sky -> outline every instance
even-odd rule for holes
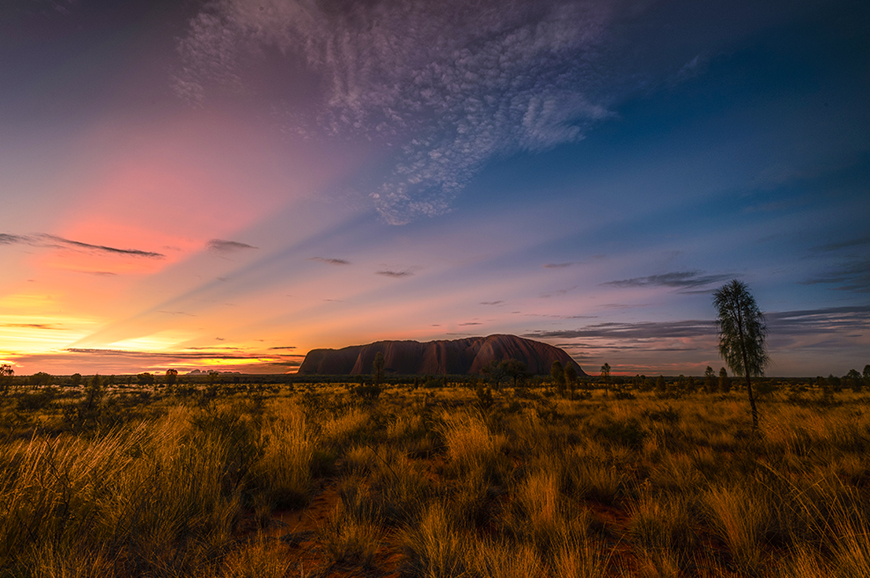
[[[516,334],[562,347],[591,375],[607,362],[615,375],[702,375],[706,366],[721,367],[711,294],[733,278],[745,282],[768,319],[769,376],[841,375],[870,363],[870,8],[866,1],[552,0],[173,0],[4,0],[0,9],[0,359],[18,374],[111,374],[203,370],[292,373],[309,350],[391,339],[433,340],[496,334]]]

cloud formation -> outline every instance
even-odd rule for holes
[[[218,253],[225,254],[233,253],[242,250],[253,249],[257,249],[257,247],[241,242],[217,239],[212,239],[207,244],[207,248],[211,251]]]
[[[701,287],[728,280],[733,276],[727,274],[707,275],[703,275],[701,271],[686,271],[684,272],[672,272],[656,275],[604,282],[602,285],[611,286],[622,288],[634,287],[661,286],[679,288],[694,288]]]
[[[398,271],[388,270],[380,270],[374,274],[395,278],[401,278],[411,276],[413,275],[413,272],[409,270]]]
[[[847,261],[823,274],[811,278],[803,282],[804,285],[825,284],[835,285],[834,289],[858,293],[870,293],[870,258],[856,258]]]
[[[717,336],[717,327],[714,320],[682,320],[680,321],[623,323],[609,322],[589,325],[581,329],[536,331],[522,335],[529,338],[560,338],[567,339],[590,338],[602,338],[618,340],[648,340],[675,338],[693,338]],[[796,335],[843,334],[850,331],[870,331],[870,306],[847,306],[839,307],[764,313],[771,337],[782,335]]]
[[[593,338],[626,339],[630,340],[697,337],[715,335],[716,329],[713,320],[683,320],[685,321],[621,323],[609,322],[590,325],[582,329],[572,330],[562,330],[540,331],[524,334],[523,337],[534,338]]]
[[[136,249],[125,249],[102,245],[98,245],[69,239],[45,233],[33,235],[22,235],[0,234],[0,244],[25,244],[37,247],[62,248],[81,250],[93,253],[99,253],[156,259],[162,259],[166,256],[161,253]]]
[[[302,0],[212,0],[192,19],[187,35],[177,43],[183,65],[173,87],[179,96],[199,106],[216,87],[238,95],[257,92],[257,81],[248,71],[262,66],[265,54],[284,56],[271,78],[281,77],[288,83],[313,74],[320,90],[313,111],[285,100],[283,117],[291,124],[290,129],[309,137],[324,136],[344,138],[359,136],[391,146],[395,153],[389,173],[366,191],[385,220],[398,225],[418,217],[442,214],[482,165],[492,158],[521,150],[538,151],[581,139],[590,125],[612,115],[594,94],[602,78],[594,66],[616,6],[603,0],[547,0],[531,3],[520,0],[445,1],[407,0],[315,3]],[[252,59],[262,64],[258,67],[246,66]]]
[[[349,265],[351,263],[345,259],[333,258],[313,257],[308,260],[320,262],[325,264],[339,266],[345,265]]]

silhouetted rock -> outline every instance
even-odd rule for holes
[[[511,335],[491,335],[487,337],[474,337],[447,341],[443,340],[427,342],[408,341],[381,341],[365,345],[352,346],[339,349],[318,349],[310,351],[298,370],[299,374],[344,375],[370,374],[376,353],[383,352],[386,373],[403,374],[477,374],[494,360],[498,361],[514,359],[524,362],[531,374],[549,374],[553,361],[560,361],[565,368],[569,363],[574,366],[579,377],[586,375],[577,363],[563,350],[548,344]]]

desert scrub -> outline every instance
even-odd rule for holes
[[[13,458],[2,460],[16,466],[4,469],[0,492],[0,569],[27,567],[35,562],[32,557],[49,550],[63,556],[76,551],[81,557],[118,560],[122,567],[148,568],[163,567],[182,573],[197,559],[222,551],[231,539],[231,530],[241,511],[240,494],[225,483],[225,475],[232,467],[230,439],[199,430],[192,425],[188,409],[175,410],[155,423],[143,423],[89,439],[78,437],[36,438],[4,448]]]
[[[587,509],[580,506],[567,498],[560,490],[559,473],[551,469],[533,471],[512,488],[511,517],[508,524],[512,531],[519,539],[533,544],[540,553],[546,557],[552,557],[561,545],[573,537],[585,537],[590,534],[590,517]]]
[[[370,427],[371,417],[370,411],[362,408],[351,408],[347,412],[329,419],[323,422],[320,430],[322,442],[339,450],[352,442],[359,439],[360,435]]]
[[[446,505],[436,501],[427,508],[417,523],[408,525],[401,530],[398,539],[405,555],[407,571],[412,575],[422,578],[453,578],[467,575],[475,567],[474,546],[475,539],[466,532],[461,532],[452,522]]]
[[[629,533],[632,539],[639,547],[646,562],[662,576],[675,576],[691,567],[696,549],[696,528],[687,498],[681,495],[653,495],[646,493],[634,500],[630,507],[630,516]]]
[[[278,508],[289,508],[298,507],[308,502],[311,486],[311,462],[318,441],[308,427],[305,413],[296,404],[282,403],[271,408],[270,417],[262,426],[261,435],[263,450],[252,471],[260,490],[259,500],[265,505]]]
[[[379,526],[374,523],[366,516],[358,516],[359,512],[348,508],[342,500],[332,511],[327,522],[320,530],[320,544],[328,560],[333,564],[348,564],[358,565],[366,569],[370,568],[376,551],[381,544],[381,532]]]
[[[745,484],[735,486],[721,486],[712,488],[703,495],[704,505],[707,510],[712,527],[727,547],[736,569],[743,573],[753,575],[759,573],[764,553],[764,544],[772,513],[766,493],[759,494]]]
[[[471,472],[480,472],[485,479],[495,481],[501,476],[506,468],[506,460],[502,452],[507,440],[503,435],[493,433],[483,419],[477,413],[461,410],[454,413],[444,412],[442,416],[442,424],[440,431],[447,448],[447,456],[456,474],[461,476]]]

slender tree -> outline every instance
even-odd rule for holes
[[[709,366],[707,366],[705,371],[704,378],[704,387],[706,392],[710,393],[716,390],[716,383],[714,370]]]
[[[725,285],[714,293],[713,302],[718,312],[717,322],[719,337],[719,352],[734,374],[745,378],[753,422],[753,429],[758,430],[758,414],[751,382],[751,376],[763,376],[765,366],[770,362],[765,347],[765,339],[768,332],[764,317],[748,288],[743,282],[735,279]]]
[[[609,391],[609,387],[611,376],[611,367],[608,362],[601,366],[601,377],[605,387],[605,396],[607,396]]]
[[[385,359],[382,352],[378,351],[375,356],[373,363],[373,377],[374,385],[379,386],[382,380],[385,363]]]
[[[724,367],[720,367],[718,382],[719,391],[723,393],[728,393],[731,389],[731,380],[727,373],[727,371]]]
[[[577,373],[572,363],[568,363],[564,368],[563,373],[564,378],[570,394],[570,399],[574,400],[574,394],[576,387],[577,377]]]
[[[564,391],[564,369],[560,361],[554,361],[551,366],[551,378],[555,386],[560,393]]]

